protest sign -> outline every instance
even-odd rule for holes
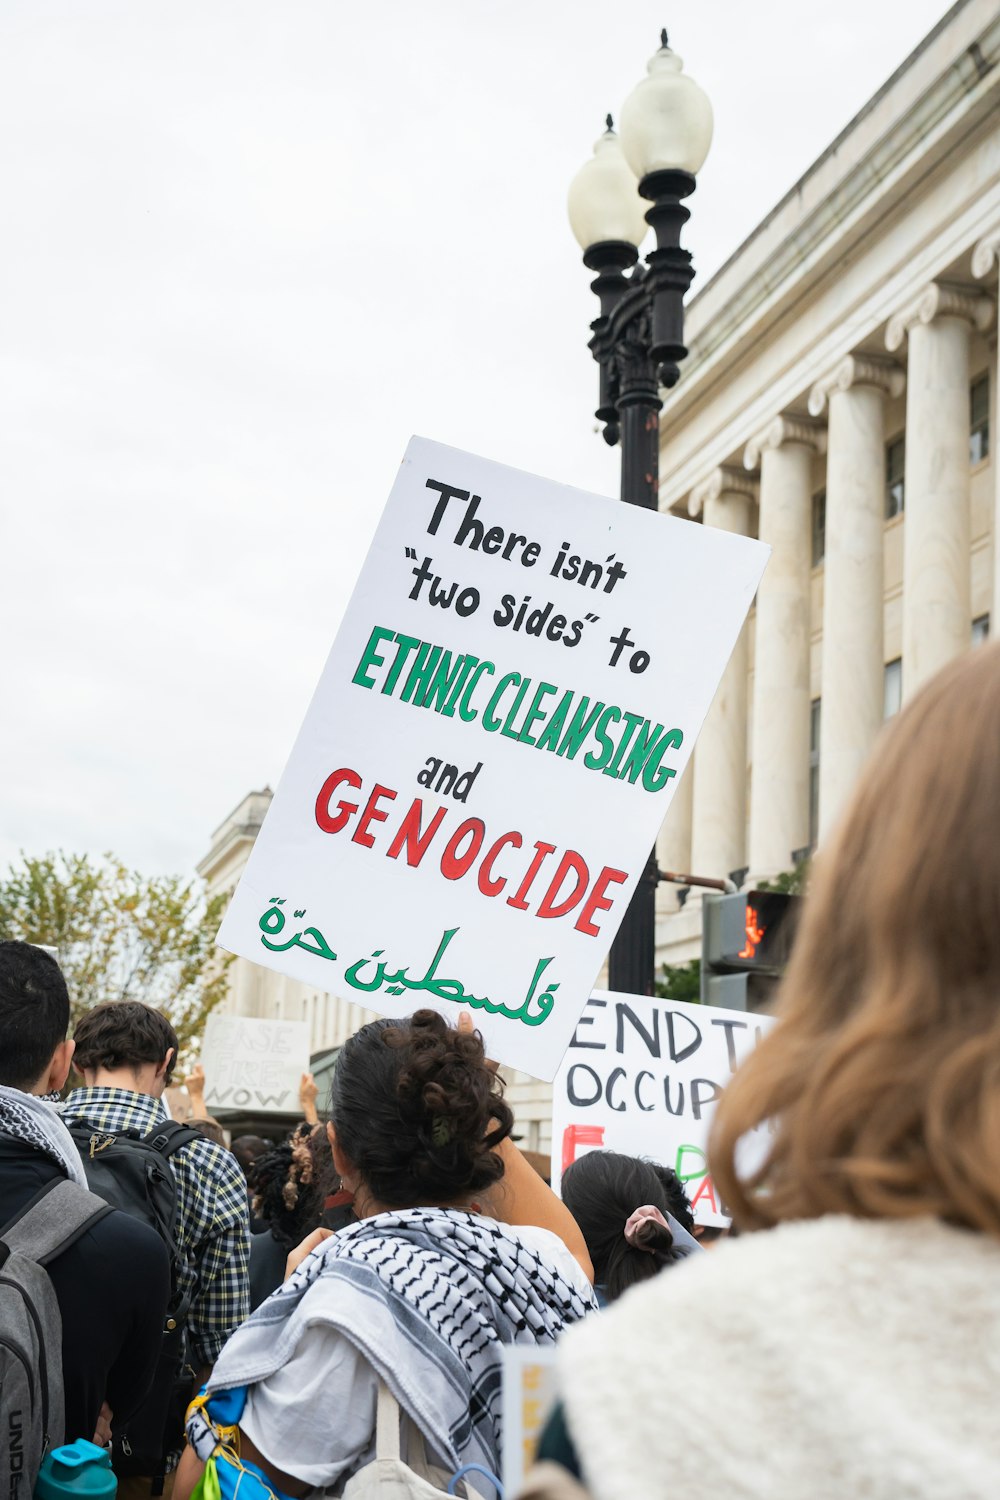
[[[604,1149],[650,1159],[674,1169],[685,1185],[698,1223],[724,1226],[730,1219],[708,1172],[706,1151],[712,1113],[728,1079],[773,1021],[769,1016],[609,992],[594,992],[582,1015],[553,1086],[552,1182],[557,1191],[562,1172],[588,1150]],[[763,1127],[749,1136],[744,1145],[747,1166],[762,1149],[765,1134]]]
[[[402,1016],[429,1005],[452,1019],[471,1008],[493,1058],[544,1079],[552,1079],[643,867],[752,600],[769,549],[752,540],[578,491],[421,439],[412,439],[296,744],[219,934],[223,947],[385,1014]]]
[[[264,1020],[215,1013],[208,1018],[201,1054],[206,1077],[205,1104],[211,1110],[241,1109],[257,1112],[300,1113],[299,1092],[302,1074],[309,1068],[309,1023]]]

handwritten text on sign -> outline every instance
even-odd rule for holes
[[[769,1017],[719,1008],[605,992],[594,992],[581,1018],[554,1085],[553,1122],[553,1184],[576,1158],[591,1149],[605,1149],[651,1159],[674,1169],[685,1185],[698,1222],[723,1226],[729,1219],[708,1172],[706,1152],[710,1123],[716,1102],[731,1074],[756,1044],[764,1029],[774,1023]]]
[[[552,1078],[625,908],[743,622],[768,553],[759,543],[556,485],[416,438],[412,440],[300,735],[220,934],[224,947],[392,1016],[430,1005],[454,1019],[461,1006],[473,1009],[493,1057],[543,1078]]]
[[[243,1109],[258,1112],[298,1113],[301,1076],[309,1067],[309,1028],[306,1022],[271,1021],[215,1013],[208,1018],[201,1054],[206,1076],[205,1104],[211,1110]]]

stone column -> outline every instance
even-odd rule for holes
[[[810,394],[809,411],[818,418],[829,405],[824,573],[820,759],[819,766],[819,837],[822,842],[838,817],[879,730],[883,714],[883,544],[885,497],[885,394],[901,395],[905,376],[893,362],[849,355]]]
[[[730,871],[746,866],[747,783],[748,655],[747,628],[743,627],[703,726],[695,751],[692,821],[691,873],[712,877],[726,877]],[[704,524],[748,536],[751,506],[757,486],[744,471],[721,466],[691,492],[688,511],[693,517],[703,512]],[[689,902],[698,897],[698,888],[692,888]]]
[[[825,431],[801,418],[780,416],[747,446],[743,463],[748,470],[760,466],[760,539],[773,548],[757,594],[753,706],[749,867],[751,879],[770,878],[792,867],[791,852],[807,845],[809,838],[810,623],[812,457],[825,447]]]
[[[938,282],[928,285],[889,321],[885,345],[893,353],[908,339],[903,597],[903,696],[908,697],[935,672],[970,644],[970,492],[968,450],[969,428],[969,354],[970,324],[985,328],[993,315],[992,301],[974,290]]]
[[[990,417],[990,436],[991,458],[994,480],[993,543],[993,590],[991,606],[990,631],[994,638],[1000,635],[1000,355],[998,351],[998,329],[994,322],[993,337],[993,362],[990,371],[992,402]],[[972,273],[981,281],[991,275],[1000,261],[1000,226],[976,244],[972,259]],[[1000,306],[1000,286],[997,287],[997,301]]]

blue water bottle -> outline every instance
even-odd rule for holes
[[[110,1452],[86,1440],[79,1440],[54,1449],[46,1455],[40,1468],[34,1492],[34,1500],[113,1500],[117,1492],[117,1480],[112,1470]]]

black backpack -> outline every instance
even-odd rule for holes
[[[152,1494],[161,1493],[167,1457],[182,1444],[184,1413],[193,1393],[193,1371],[189,1368],[186,1323],[194,1289],[181,1290],[179,1274],[185,1262],[176,1241],[177,1186],[169,1158],[186,1144],[202,1137],[193,1127],[166,1120],[145,1136],[133,1129],[117,1133],[104,1131],[81,1119],[66,1122],[83,1161],[90,1190],[106,1202],[157,1230],[170,1256],[171,1292],[165,1316],[160,1355],[150,1392],[138,1410],[122,1425],[113,1422],[113,1467],[119,1476],[148,1476],[154,1480]]]

